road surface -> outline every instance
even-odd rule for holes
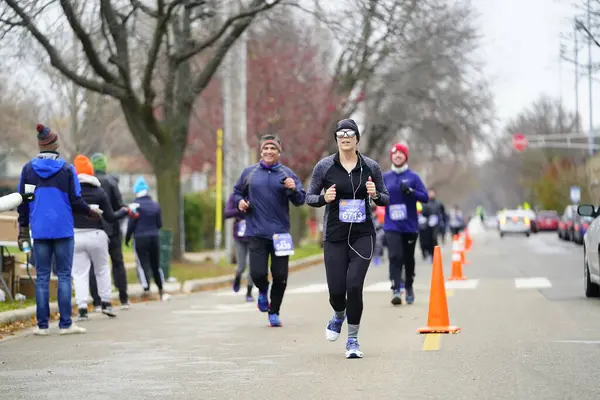
[[[417,267],[416,303],[412,305],[391,306],[386,266],[370,268],[365,294],[365,309],[359,337],[365,357],[357,360],[344,359],[346,325],[339,342],[326,342],[323,329],[331,315],[322,266],[291,274],[281,316],[283,328],[268,328],[266,315],[258,312],[255,305],[243,303],[243,293],[233,296],[229,290],[175,297],[170,303],[149,303],[121,313],[114,321],[99,317],[85,323],[89,333],[77,336],[59,336],[55,328],[51,337],[20,336],[0,343],[0,399],[179,399],[228,400],[240,398],[317,400],[414,399],[501,399],[580,400],[600,398],[600,301],[584,298],[582,284],[582,247],[559,241],[554,233],[500,239],[496,232],[486,232],[474,238],[474,248],[463,271],[469,280],[454,288],[447,288],[451,322],[463,329],[458,335],[421,336],[415,330],[426,324],[431,267],[420,261]],[[443,249],[446,277],[451,263],[448,245]]]

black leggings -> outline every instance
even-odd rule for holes
[[[151,270],[155,282],[161,293],[163,289],[163,285],[160,267],[160,257],[159,236],[145,236],[143,237],[136,237],[134,240],[136,254],[140,265],[144,274],[147,283],[147,287],[143,287],[147,292],[150,288],[150,272]]]
[[[386,234],[386,240],[388,244],[389,259],[393,285],[394,290],[399,290],[402,282],[402,271],[405,267],[405,288],[412,288],[415,275],[415,259],[414,255],[416,243],[418,237],[418,233],[401,233],[388,231]]]
[[[272,239],[268,239],[256,237],[251,237],[249,240],[249,247],[250,273],[255,286],[258,288],[260,293],[267,293],[269,288],[268,271],[269,256],[271,256],[271,273],[273,281],[270,296],[270,301],[269,314],[279,314],[280,309],[287,284],[289,268],[289,256],[275,256]]]
[[[363,308],[363,286],[370,263],[370,259],[365,260],[359,256],[356,251],[364,258],[370,257],[376,238],[372,236],[362,236],[349,241],[356,252],[350,248],[347,240],[332,242],[324,242],[324,257],[327,281],[329,291],[330,303],[335,312],[340,312],[346,310],[348,324],[356,325],[360,324]]]

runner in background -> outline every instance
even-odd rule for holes
[[[373,261],[375,266],[379,266],[382,258],[384,254],[384,240],[385,234],[383,230],[383,225],[385,217],[385,207],[377,206],[373,202],[372,209],[373,214],[372,217],[375,228],[376,234],[376,242]]]
[[[402,304],[401,294],[402,274],[404,269],[404,281],[406,293],[406,302],[411,305],[415,299],[413,287],[415,272],[415,261],[414,254],[419,230],[417,212],[417,202],[426,203],[429,199],[426,189],[419,176],[408,167],[409,150],[406,145],[397,143],[390,148],[390,156],[392,163],[391,171],[384,173],[383,178],[390,195],[390,200],[386,211],[384,228],[388,250],[392,279],[392,304],[397,305]]]
[[[454,204],[452,208],[449,213],[449,226],[451,231],[451,235],[453,236],[461,232],[466,226],[466,221],[463,214],[458,205]]]
[[[439,230],[440,221],[445,217],[444,206],[437,198],[435,189],[431,188],[428,190],[429,200],[423,207],[421,222],[422,226],[421,237],[424,248],[424,258],[428,259],[431,262],[433,262],[433,255],[434,249],[438,244]]]
[[[250,261],[250,270],[253,282],[259,290],[257,304],[260,312],[268,312],[269,324],[274,327],[282,326],[279,315],[287,283],[289,268],[289,257],[293,252],[294,244],[290,232],[289,202],[299,207],[304,204],[306,195],[301,182],[292,170],[278,161],[283,148],[277,135],[263,135],[260,140],[261,161],[245,168],[234,188],[233,197],[238,209],[246,214],[246,235],[249,239]],[[271,261],[271,273],[273,281],[269,300],[269,257]]]
[[[248,265],[246,300],[248,302],[254,301],[252,294],[253,284],[249,266],[249,246],[248,239],[246,236],[246,226],[245,213],[239,210],[235,203],[234,195],[232,194],[229,198],[224,211],[225,218],[234,218],[233,231],[234,244],[236,253],[236,258],[237,266],[233,286],[233,292],[239,292],[242,276]]]

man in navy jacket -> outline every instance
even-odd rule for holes
[[[59,146],[57,134],[41,124],[37,128],[37,135],[40,152],[37,157],[25,164],[22,170],[19,185],[19,193],[34,192],[35,198],[31,203],[22,203],[18,208],[19,233],[18,238],[19,248],[23,251],[25,242],[31,244],[31,238],[35,241],[33,250],[36,261],[36,307],[37,327],[33,334],[40,335],[48,335],[50,311],[49,304],[49,287],[52,259],[55,259],[56,274],[58,278],[58,301],[60,317],[59,324],[60,334],[85,333],[86,330],[73,324],[71,318],[72,309],[71,300],[72,292],[71,277],[74,249],[74,220],[73,213],[83,214],[97,220],[101,216],[81,198],[81,187],[74,167],[61,158],[57,150]],[[31,237],[29,232],[31,227]]]
[[[405,267],[406,302],[411,305],[414,301],[413,282],[414,278],[415,262],[414,254],[418,232],[418,218],[416,202],[426,203],[429,199],[427,191],[419,176],[408,168],[408,147],[403,144],[394,144],[389,152],[392,163],[391,171],[386,172],[382,177],[389,192],[390,198],[389,204],[386,209],[384,224],[385,237],[389,253],[390,271],[393,282],[393,293],[392,304],[397,305],[401,304],[401,293],[402,271]]]
[[[238,209],[246,214],[246,235],[249,239],[251,277],[255,285],[259,290],[258,307],[261,312],[268,312],[270,326],[280,326],[279,313],[287,283],[289,256],[293,250],[293,243],[290,235],[289,202],[297,206],[304,205],[306,193],[299,179],[292,170],[278,161],[282,148],[280,140],[276,135],[265,135],[260,139],[261,162],[245,168],[234,188],[233,197]],[[269,255],[271,259],[271,273],[273,280],[270,302],[268,296],[269,283],[268,278],[268,267]]]

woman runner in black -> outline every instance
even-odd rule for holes
[[[338,122],[334,136],[337,142],[338,152],[319,161],[313,171],[311,182],[306,198],[306,203],[313,207],[326,206],[323,223],[324,256],[330,301],[335,314],[326,327],[326,338],[331,341],[338,340],[346,314],[348,319],[348,339],[346,345],[346,358],[363,358],[357,338],[363,307],[363,284],[373,255],[375,243],[375,229],[371,214],[371,199],[377,206],[387,206],[389,199],[388,192],[383,182],[381,170],[377,162],[360,154],[357,150],[360,134],[356,123],[349,118]]]

